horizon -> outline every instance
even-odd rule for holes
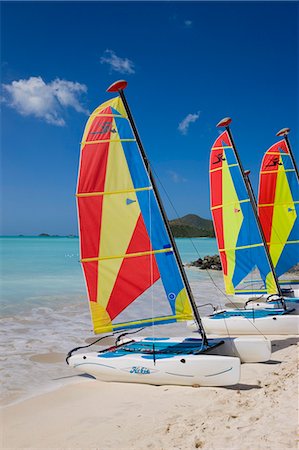
[[[41,232],[38,234],[22,234],[22,233],[14,235],[4,235],[0,234],[0,238],[11,237],[64,237],[75,238],[79,238],[79,234],[49,234],[45,232]],[[206,238],[208,238],[204,236],[200,237],[199,236],[195,237],[193,236],[179,237],[175,237],[174,235],[175,239],[189,239]],[[168,221],[171,222],[174,220],[179,220],[189,215],[193,215],[195,214],[188,214],[185,216],[181,217],[177,219],[172,219]],[[207,219],[197,215],[195,215],[201,219],[208,220],[212,223],[212,219]],[[207,237],[210,238],[215,239],[215,237]],[[181,224],[185,226],[187,225],[185,224]]]
[[[174,2],[92,3],[70,2],[2,2],[2,54],[1,58],[2,76],[2,199],[1,236],[49,234],[66,236],[78,233],[75,195],[80,143],[88,113],[111,97],[104,91],[113,81],[125,78],[128,82],[126,95],[154,173],[170,221],[191,213],[210,220],[208,166],[210,148],[218,135],[216,125],[225,115],[234,118],[231,129],[244,167],[250,169],[253,187],[257,191],[259,169],[264,152],[277,141],[276,132],[283,127],[291,127],[290,139],[295,154],[298,147],[298,2]]]

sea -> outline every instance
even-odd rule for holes
[[[60,386],[79,378],[65,363],[65,357],[70,349],[91,342],[95,337],[92,330],[85,284],[79,260],[79,240],[75,237],[10,237],[0,237],[1,291],[1,323],[0,332],[2,349],[0,373],[1,379],[1,405],[7,405]],[[224,301],[222,273],[214,271],[202,271],[194,267],[185,267],[200,314],[204,315],[212,311],[208,303],[222,305]],[[201,257],[218,253],[216,240],[208,238],[176,239],[183,264],[187,264]],[[184,335],[187,331],[184,323],[158,327],[157,335]]]

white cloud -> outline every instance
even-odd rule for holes
[[[51,87],[58,100],[62,106],[68,107],[72,107],[78,112],[89,113],[85,108],[83,108],[78,99],[79,95],[87,92],[87,87],[77,82],[72,82],[64,80],[56,79],[51,83]]]
[[[31,115],[43,120],[51,124],[59,126],[65,126],[65,121],[62,116],[63,112],[63,108],[72,107],[78,112],[89,113],[80,103],[78,97],[87,91],[87,87],[80,83],[57,79],[47,84],[41,77],[31,77],[28,79],[23,79],[14,81],[10,84],[3,84],[4,94],[4,101],[22,115],[27,116]]]
[[[185,20],[184,23],[184,25],[188,28],[192,27],[193,21],[189,20]]]
[[[172,170],[168,170],[167,172],[173,182],[176,183],[186,182],[187,180],[187,179],[183,177],[178,173]]]
[[[189,132],[188,131],[190,124],[198,120],[200,113],[198,112],[199,113],[192,114],[188,114],[179,124],[178,129],[181,133],[181,134],[185,135]]]
[[[125,74],[134,74],[135,72],[135,65],[132,61],[127,58],[122,58],[116,55],[114,51],[112,50],[107,49],[104,53],[104,57],[103,55],[100,60],[101,64],[107,64],[110,66],[111,70]]]

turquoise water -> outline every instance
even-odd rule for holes
[[[70,349],[94,340],[84,280],[79,261],[79,238],[53,237],[1,237],[0,241],[1,281],[1,302],[0,337],[2,345],[1,356],[3,360],[0,370],[2,402],[8,404],[49,389],[54,389],[77,378],[77,374],[64,363],[65,356]],[[221,272],[213,272],[213,283],[208,273],[195,268],[185,269],[195,298],[198,305],[210,302],[219,303],[221,294],[215,284],[223,288],[222,276]],[[178,238],[177,243],[183,263],[187,263],[205,255],[218,253],[215,239],[199,238],[191,240]],[[186,336],[187,330],[183,323],[160,327],[156,334],[174,336]],[[207,311],[202,307],[203,314]],[[144,333],[154,333],[148,330]]]
[[[48,305],[61,295],[84,295],[84,283],[79,260],[78,238],[18,237],[2,237],[0,241],[1,249],[1,279],[2,295],[1,305],[2,313],[9,314],[14,311],[16,303],[22,314],[38,304]]]
[[[55,237],[1,237],[0,241],[1,277],[1,306],[2,314],[14,314],[17,303],[20,314],[27,312],[32,308],[39,305],[49,307],[61,297],[66,296],[73,298],[79,296],[85,296],[85,286],[79,260],[79,238]],[[217,253],[216,239],[200,238],[191,239],[176,239],[183,263],[187,263],[205,255]],[[196,272],[190,270],[189,275],[193,280]]]

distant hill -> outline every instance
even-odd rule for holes
[[[170,225],[172,232],[175,237],[215,237],[214,229],[212,220],[201,218],[200,216],[193,214],[189,214],[178,219],[171,220]]]

